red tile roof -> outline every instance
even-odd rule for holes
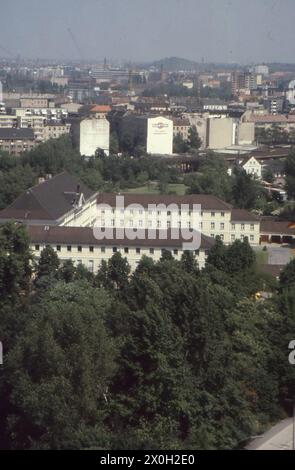
[[[109,113],[111,111],[111,107],[108,105],[96,105],[92,107],[90,111],[93,113]]]

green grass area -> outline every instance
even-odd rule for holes
[[[158,182],[150,182],[143,186],[138,187],[134,188],[124,189],[124,192],[132,193],[153,194],[160,194]],[[180,183],[174,183],[172,184],[168,184],[167,187],[167,194],[172,193],[178,195],[182,195],[186,194],[187,188],[186,184]]]
[[[256,255],[256,259],[258,267],[259,266],[264,264],[268,264],[269,253],[267,251],[263,251],[262,249],[258,251],[255,251]]]

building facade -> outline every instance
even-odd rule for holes
[[[161,116],[150,118],[147,119],[147,153],[151,154],[168,155],[172,155],[173,151],[173,121]]]
[[[260,239],[260,219],[248,211],[237,209],[233,209],[231,205],[212,195],[197,194],[184,196],[164,195],[123,194],[107,193],[100,193],[97,199],[97,214],[96,225],[100,227],[111,227],[137,229],[169,230],[173,228],[194,230],[214,239],[218,235],[225,244],[229,244],[236,240],[243,240],[246,236],[251,245],[259,245]],[[117,199],[118,196],[124,196],[123,200]]]
[[[132,240],[125,238],[116,239],[115,236],[112,240],[106,239],[97,239],[92,228],[82,227],[67,227],[29,226],[28,230],[31,242],[30,246],[33,253],[38,260],[42,251],[47,246],[51,246],[56,252],[61,262],[70,260],[77,266],[82,263],[90,272],[96,273],[100,267],[102,260],[107,261],[117,252],[127,259],[133,272],[141,260],[142,256],[147,256],[151,258],[155,261],[159,261],[164,251],[169,251],[176,260],[180,260],[183,253],[183,240],[174,240],[168,239],[163,241],[159,233],[157,239],[150,240],[146,237]],[[204,268],[209,249],[214,245],[214,241],[206,237],[202,237],[201,244],[199,248],[193,252],[200,268]]]
[[[31,150],[36,144],[35,137],[32,129],[26,129],[10,128],[0,128],[0,150],[1,150],[13,155],[19,155],[23,152]]]

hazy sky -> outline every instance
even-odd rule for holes
[[[172,56],[182,57],[199,61],[204,57],[205,62],[216,61],[249,63],[254,62],[286,61],[295,62],[295,0],[47,0],[0,0],[0,56],[8,56],[7,50],[15,57],[19,54],[26,58],[42,58],[79,59],[80,55],[68,32],[69,27],[73,32],[85,59],[89,58],[99,60],[105,57],[116,59],[139,60],[145,61]]]

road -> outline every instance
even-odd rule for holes
[[[262,436],[255,439],[249,444],[246,447],[247,450],[292,450],[293,428],[293,421],[291,417],[282,421],[273,427]]]
[[[286,264],[293,259],[295,253],[294,249],[292,249],[288,246],[279,246],[274,244],[272,245],[267,245],[267,249],[268,259],[267,264],[276,265],[284,265]],[[255,248],[257,251],[261,251],[262,247],[261,246]]]

